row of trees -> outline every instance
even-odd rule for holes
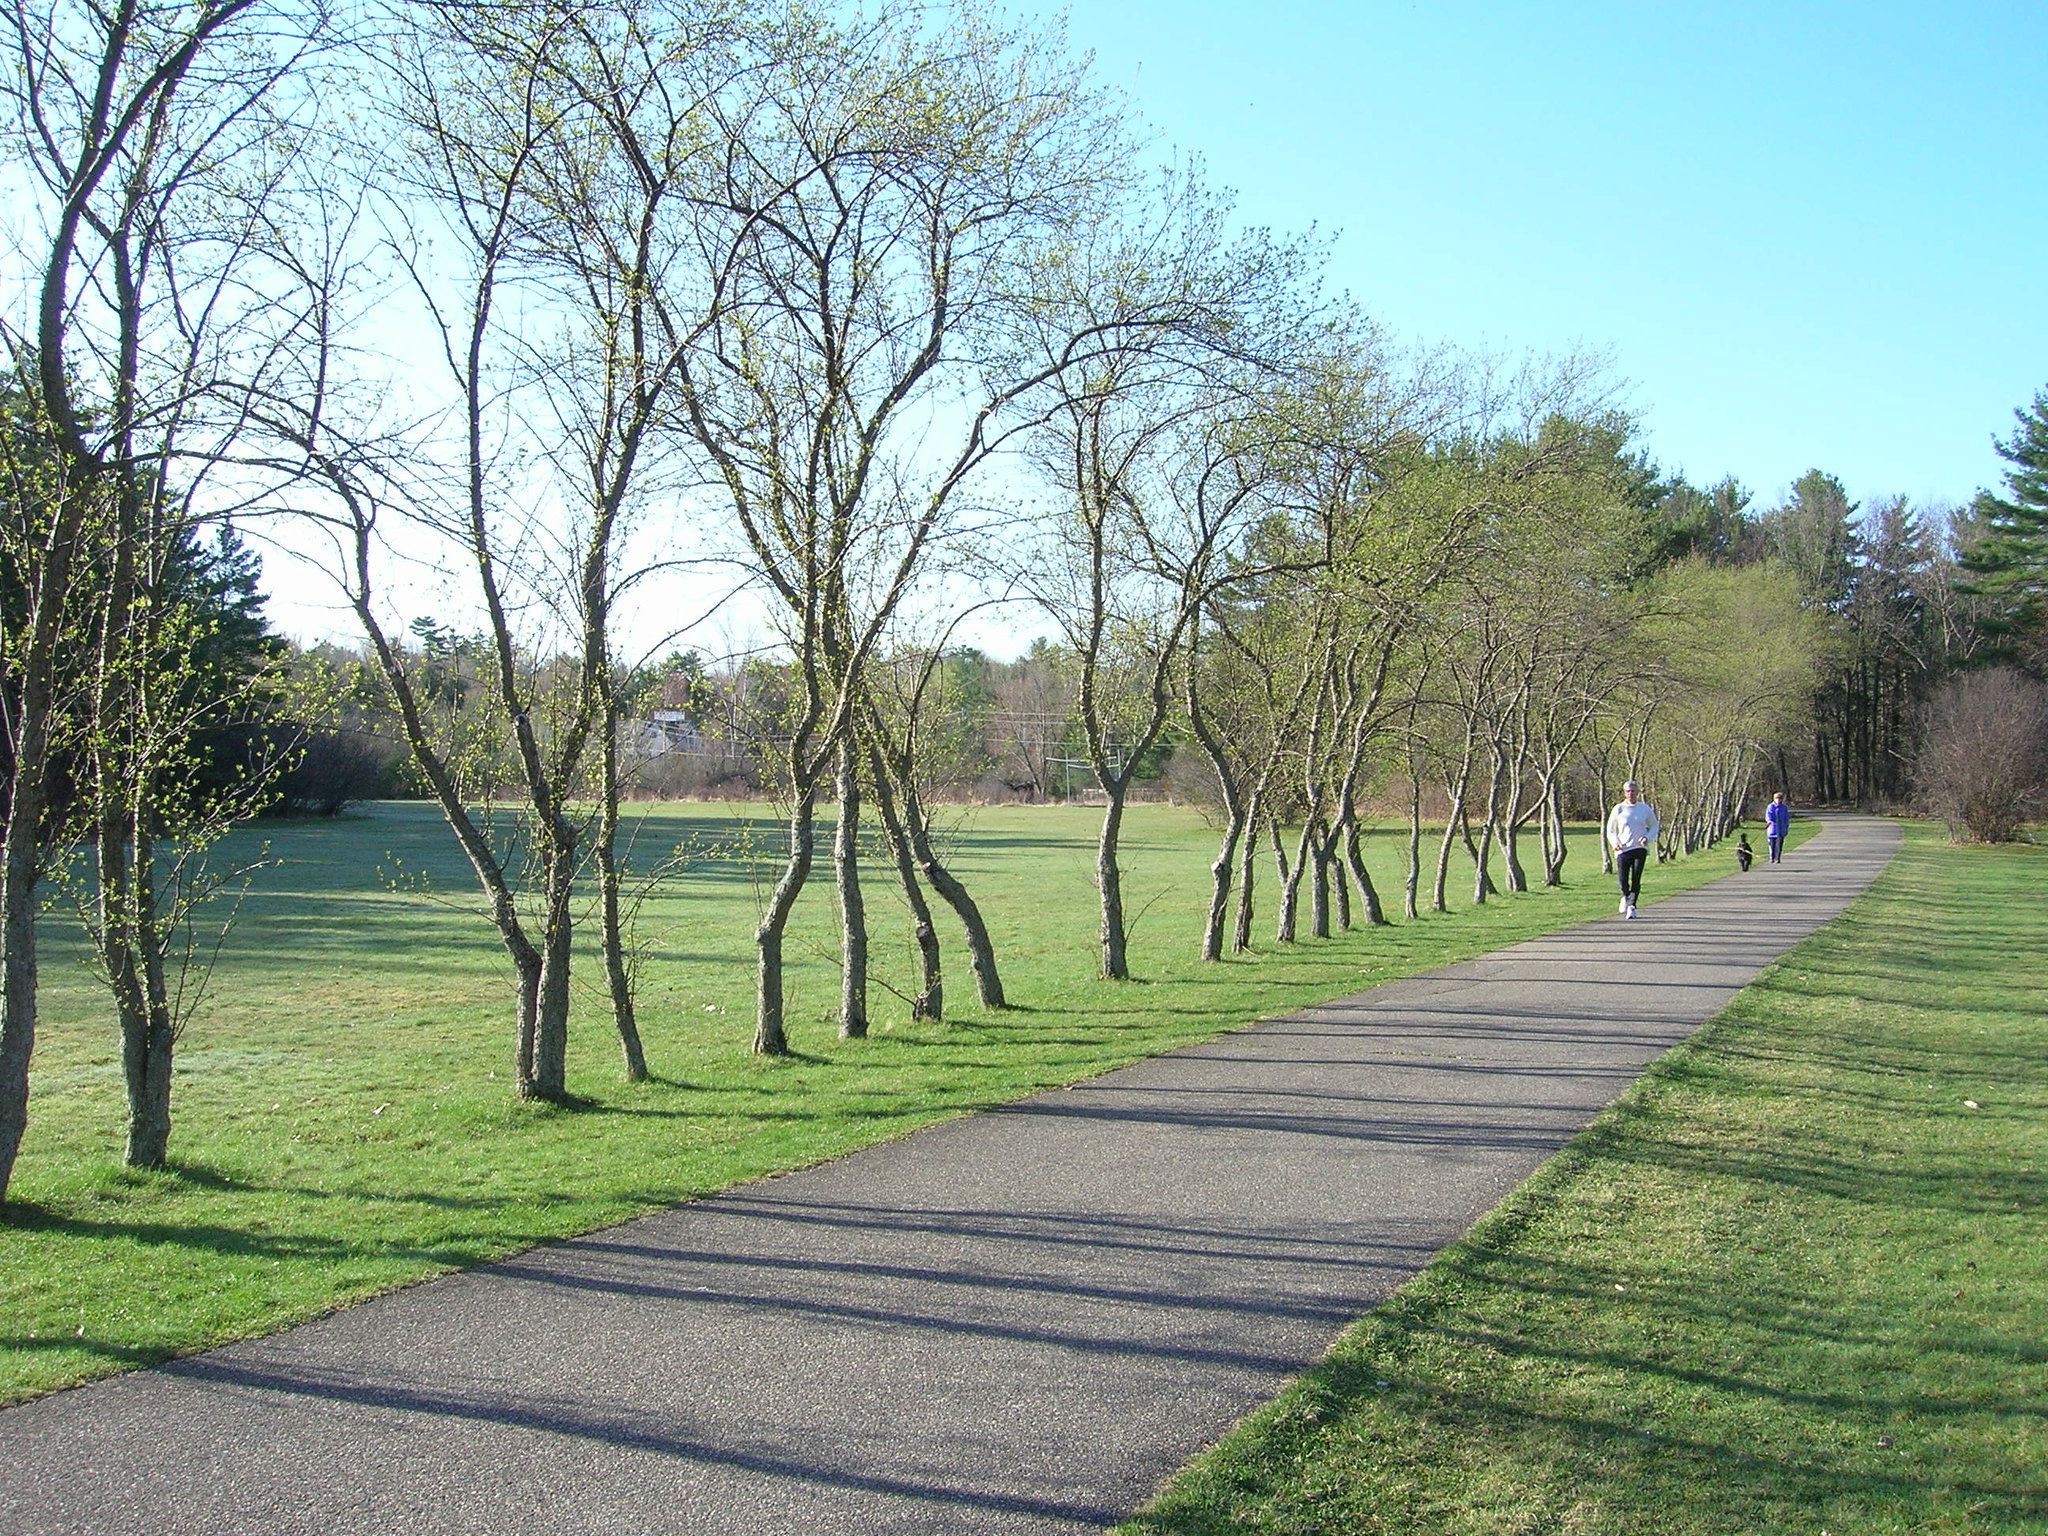
[[[7,176],[24,212],[7,257],[9,810],[0,896],[0,1194],[20,1143],[36,1023],[36,887],[89,840],[98,942],[129,1046],[133,1162],[161,1162],[169,1124],[173,943],[163,859],[190,859],[252,800],[190,794],[180,762],[201,729],[249,714],[260,667],[196,692],[169,686],[197,642],[171,572],[202,521],[262,518],[330,577],[359,624],[376,694],[310,663],[348,710],[384,718],[469,859],[513,971],[517,1091],[562,1100],[577,883],[593,881],[610,1010],[629,1077],[644,1076],[617,829],[636,661],[623,654],[621,614],[672,613],[679,635],[745,585],[765,600],[776,635],[771,789],[788,812],[784,861],[757,928],[756,1049],[786,1052],[782,941],[794,902],[827,856],[842,920],[841,1032],[869,1027],[860,829],[870,810],[920,930],[923,1015],[945,1007],[932,893],[961,923],[981,1003],[1004,1002],[987,926],[931,834],[933,784],[962,736],[947,708],[951,626],[989,603],[1028,603],[1052,625],[1073,692],[1052,715],[1106,800],[1097,868],[1102,975],[1129,974],[1118,843],[1129,791],[1172,740],[1210,765],[1222,831],[1205,955],[1250,943],[1258,849],[1273,855],[1280,939],[1387,916],[1357,853],[1362,796],[1396,779],[1410,787],[1409,912],[1441,907],[1461,847],[1482,901],[1496,847],[1512,890],[1530,885],[1523,838],[1538,839],[1542,881],[1561,879],[1564,818],[1629,774],[1659,785],[1678,853],[1725,832],[1766,756],[1798,736],[1852,601],[1829,587],[1826,519],[1749,517],[1740,493],[1660,483],[1586,365],[1551,361],[1510,375],[1392,351],[1350,302],[1320,294],[1313,242],[1239,227],[1228,202],[1186,166],[1158,173],[1055,31],[1008,28],[967,7],[862,15],[695,0],[8,2]],[[1818,733],[1837,774],[1881,729]],[[1435,783],[1450,814],[1425,860],[1421,786]],[[839,804],[830,853],[817,848],[817,807]],[[1857,699],[1888,700],[1882,664]]]

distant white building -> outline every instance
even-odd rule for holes
[[[656,708],[646,720],[640,722],[629,743],[629,751],[644,759],[655,759],[671,753],[700,753],[704,751],[704,740],[701,732],[682,710]]]

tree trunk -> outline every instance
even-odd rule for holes
[[[1284,846],[1282,831],[1276,819],[1271,825],[1272,846],[1280,883],[1280,908],[1276,923],[1276,942],[1290,944],[1296,941],[1300,884],[1306,862],[1306,828],[1294,863],[1290,866]]]
[[[98,853],[100,955],[112,992],[121,1036],[128,1119],[124,1162],[131,1167],[157,1169],[166,1165],[171,1124],[170,1104],[175,1030],[169,1011],[160,944],[150,915],[154,904],[153,883],[146,874],[154,858],[141,813],[123,790],[103,781]],[[146,790],[131,797],[142,801]]]
[[[144,1011],[139,1073],[129,1081],[130,1112],[125,1160],[130,1166],[156,1168],[166,1167],[172,1126],[171,1103],[177,1022],[172,1010],[165,968],[165,943],[157,921],[153,839],[145,813],[137,821],[135,844],[135,930],[142,972]],[[145,790],[141,800],[146,806],[153,798],[154,790]]]
[[[814,852],[814,814],[815,784],[800,787],[791,816],[789,850],[786,865],[756,931],[757,957],[757,1030],[753,1048],[756,1054],[781,1056],[789,1053],[785,1024],[782,953],[787,921],[811,868]]]
[[[1232,795],[1226,797],[1226,824],[1217,855],[1210,867],[1212,886],[1211,900],[1201,945],[1201,959],[1206,962],[1220,961],[1222,949],[1223,929],[1229,912],[1232,880],[1239,845],[1244,833],[1243,816]]]
[[[1353,926],[1352,902],[1348,869],[1342,856],[1341,833],[1333,827],[1327,836],[1325,862],[1329,871],[1334,907],[1334,922],[1338,930],[1349,932]]]
[[[1486,895],[1494,895],[1499,893],[1487,867],[1487,859],[1482,853],[1472,831],[1469,819],[1462,816],[1457,825],[1461,840],[1475,868],[1477,888]],[[1490,819],[1487,824],[1490,834],[1491,824]]]
[[[1406,872],[1404,882],[1404,915],[1408,921],[1415,921],[1419,916],[1418,902],[1421,866],[1420,855],[1422,832],[1420,772],[1411,772],[1411,799]]]
[[[943,1017],[942,959],[933,915],[920,883],[910,838],[902,822],[886,765],[880,752],[870,752],[870,767],[873,774],[878,817],[882,826],[884,840],[898,875],[906,904],[912,915],[914,934],[919,953],[921,976],[919,989],[911,1004],[911,1019],[937,1021]]]
[[[1262,787],[1252,795],[1247,807],[1246,827],[1239,853],[1239,876],[1232,944],[1233,953],[1242,954],[1249,951],[1255,903],[1255,874],[1258,861],[1258,840],[1264,818],[1264,795]]]
[[[516,1063],[515,1068],[515,1093],[521,1099],[533,1096],[537,1023],[540,1008],[541,960],[540,952],[528,946],[513,955],[518,983]]]
[[[1331,938],[1329,862],[1326,843],[1316,822],[1305,825],[1298,858],[1308,866],[1310,881],[1310,912],[1312,937],[1323,939]]]
[[[1607,767],[1603,759],[1598,772],[1599,806],[1597,812],[1599,820],[1599,832],[1598,841],[1601,851],[1603,876],[1613,877],[1615,873],[1615,856],[1606,836],[1606,820],[1614,803]]]
[[[111,559],[101,612],[96,673],[89,705],[94,726],[87,755],[95,817],[97,881],[96,938],[101,967],[112,994],[119,1029],[128,1114],[124,1160],[128,1166],[155,1169],[166,1164],[170,1131],[171,1056],[174,1040],[154,912],[153,843],[149,834],[156,789],[145,722],[151,715],[144,679],[154,660],[150,609],[136,606],[136,556],[145,539],[131,476],[118,476]]]
[[[1200,954],[1203,962],[1219,962],[1222,948],[1222,932],[1229,906],[1230,889],[1238,844],[1245,831],[1244,809],[1222,741],[1211,730],[1202,709],[1196,680],[1198,669],[1192,654],[1188,662],[1186,689],[1187,714],[1193,731],[1209,760],[1216,777],[1225,812],[1225,824],[1217,855],[1210,867],[1212,883],[1211,902],[1202,937]]]
[[[1448,816],[1439,847],[1435,864],[1431,909],[1440,913],[1447,911],[1447,887],[1449,862],[1456,837],[1456,822],[1454,816]]]
[[[38,1020],[37,887],[41,871],[41,838],[46,807],[48,763],[55,712],[56,652],[71,588],[71,567],[85,510],[85,491],[68,486],[60,498],[58,522],[45,542],[45,561],[16,675],[20,692],[4,845],[0,845],[0,1203],[4,1201],[27,1122],[30,1065]],[[46,373],[58,365],[42,358]]]
[[[1362,855],[1361,830],[1355,814],[1347,812],[1342,822],[1342,854],[1359,891],[1364,920],[1368,926],[1388,926],[1389,922]]]
[[[41,759],[23,751],[17,761],[4,854],[0,852],[0,942],[5,944],[0,958],[0,1199],[4,1196],[26,1127],[30,1063],[37,1020],[36,888],[39,871],[36,829],[43,813],[41,787]]]
[[[964,884],[939,860],[931,842],[929,820],[913,789],[899,779],[898,788],[903,792],[903,824],[910,838],[920,872],[940,897],[948,903],[962,924],[969,949],[970,968],[976,982],[978,999],[984,1008],[998,1010],[1008,1007],[993,946],[983,916]]]
[[[569,1018],[575,860],[575,833],[559,815],[547,832],[550,842],[543,865],[544,921],[533,1031],[532,1076],[526,1096],[557,1103],[566,1102],[566,1050]]]
[[[1567,826],[1563,815],[1561,791],[1558,781],[1554,776],[1546,786],[1545,799],[1546,848],[1545,855],[1545,886],[1551,888],[1561,887],[1561,876],[1568,854]]]
[[[599,749],[602,757],[600,822],[596,852],[601,898],[601,942],[615,1025],[621,1041],[626,1081],[636,1083],[647,1080],[648,1070],[637,1022],[617,859],[620,791],[617,755],[617,711],[607,689],[604,700],[605,723]]]
[[[867,989],[869,944],[858,864],[858,837],[860,802],[857,752],[850,738],[840,745],[837,785],[838,813],[833,844],[835,883],[841,921],[841,984],[839,1036],[846,1039],[864,1038],[868,1032]]]
[[[1104,787],[1108,802],[1098,845],[1097,882],[1101,900],[1100,946],[1101,950],[1101,974],[1107,980],[1128,980],[1127,948],[1120,875],[1117,854],[1123,808],[1123,788],[1105,783]]]
[[[1511,805],[1501,818],[1500,837],[1508,891],[1517,894],[1527,893],[1529,887],[1526,872],[1519,858],[1520,823],[1517,816],[1517,807]]]
[[[1447,805],[1445,826],[1437,858],[1433,885],[1432,910],[1439,913],[1447,911],[1447,885],[1450,856],[1458,835],[1466,820],[1466,799],[1469,792],[1476,744],[1474,728],[1467,724],[1462,752],[1454,779],[1447,784]],[[1465,829],[1469,846],[1469,829]]]
[[[1490,876],[1489,862],[1495,822],[1501,790],[1501,762],[1496,754],[1492,762],[1480,837],[1475,844],[1469,820],[1461,816],[1460,825],[1464,843],[1475,869],[1474,905],[1483,904],[1490,895],[1498,894],[1498,889]]]

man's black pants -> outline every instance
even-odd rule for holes
[[[1621,851],[1617,856],[1616,866],[1622,897],[1633,904],[1639,897],[1643,873],[1649,851],[1646,847]]]

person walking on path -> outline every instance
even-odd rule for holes
[[[1606,834],[1610,848],[1614,851],[1621,896],[1619,912],[1626,919],[1633,919],[1650,848],[1662,829],[1655,809],[1639,797],[1639,787],[1633,779],[1623,786],[1623,800],[1613,808],[1607,821]]]
[[[1783,791],[1775,793],[1765,813],[1769,863],[1775,865],[1781,863],[1784,843],[1789,830],[1790,813]]]

